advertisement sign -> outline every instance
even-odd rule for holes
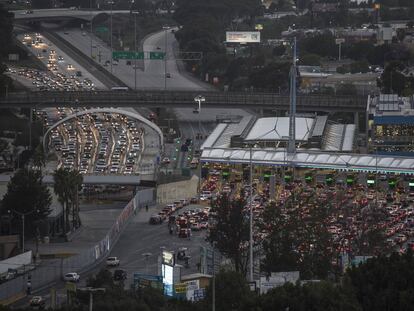
[[[194,301],[199,301],[204,299],[206,295],[206,292],[204,288],[200,288],[202,289],[194,290]]]
[[[187,292],[187,284],[185,283],[178,283],[174,285],[175,293],[178,294],[182,294]]]
[[[138,273],[134,273],[134,288],[140,288],[149,287],[158,289],[162,290],[163,288],[162,277],[157,275],[150,275]]]
[[[188,301],[194,301],[194,292],[199,289],[199,280],[193,280],[189,281],[185,281],[187,290],[186,295]]]
[[[257,32],[226,32],[226,42],[231,43],[260,43],[260,32],[256,31]]]
[[[173,296],[173,267],[165,264],[162,264],[161,268],[162,272],[162,282],[164,286],[164,294],[168,296]]]
[[[166,251],[164,250],[162,253],[162,263],[167,265],[174,266],[175,262],[174,258],[174,254],[172,252]]]

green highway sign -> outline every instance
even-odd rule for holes
[[[115,59],[124,59],[128,60],[133,59],[144,59],[144,52],[125,51],[114,51],[112,54],[112,58]]]
[[[123,51],[114,51],[112,54],[112,58],[115,59],[120,59],[131,60],[138,59],[163,60],[166,53],[162,52],[145,52]]]
[[[107,32],[108,32],[108,28],[104,26],[99,26],[101,27],[96,27],[96,32],[102,33]]]
[[[164,54],[166,53],[162,52],[149,52],[149,57],[150,55],[149,59],[156,60],[163,60],[164,58]]]

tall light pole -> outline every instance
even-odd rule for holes
[[[296,65],[297,61],[296,46],[296,38],[295,36],[293,46],[293,61],[290,72],[290,101],[289,124],[289,139],[287,151],[290,154],[296,154],[296,140],[295,142],[296,136],[296,84],[297,70]]]
[[[92,0],[90,0],[90,19],[91,17],[90,24],[90,54],[92,59],[93,53],[93,37],[92,39],[93,31],[93,22],[92,5]]]
[[[112,0],[110,3],[109,1],[110,7],[110,50],[111,48],[110,58],[111,68],[110,66],[111,72],[112,74],[113,70],[113,34],[113,6],[114,2]]]
[[[33,210],[25,213],[19,212],[15,210],[11,209],[13,210],[8,210],[9,215],[12,212],[20,216],[21,216],[22,222],[22,253],[24,253],[25,249],[25,217],[33,213],[35,210]],[[38,212],[39,212],[39,210],[37,210],[35,211]]]
[[[252,187],[253,179],[253,173],[252,152],[252,144],[249,145],[250,155],[250,167],[249,186],[250,190],[249,207],[249,238],[249,281],[253,283],[253,213],[252,209],[253,203],[253,191]]]
[[[165,91],[167,87],[167,36],[168,32],[166,31],[170,28],[167,26],[163,26],[165,38],[164,39],[164,87]]]
[[[137,88],[137,16],[139,13],[138,11],[134,11],[133,13],[134,17],[134,49],[135,53],[134,66],[134,89],[136,92]]]

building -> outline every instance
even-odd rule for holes
[[[367,112],[367,128],[368,148],[371,153],[398,155],[405,156],[410,156],[414,155],[414,97],[400,97],[395,94],[382,94],[378,96],[368,97]]]
[[[289,140],[289,117],[273,117],[255,118],[251,116],[245,116],[237,123],[219,123],[204,143],[201,148],[242,148],[253,142],[260,147],[277,149],[286,147]],[[297,148],[303,149],[324,150],[334,152],[352,152],[354,148],[355,135],[357,130],[355,124],[341,124],[328,120],[328,116],[324,115],[305,114],[299,115],[296,116],[296,137]]]

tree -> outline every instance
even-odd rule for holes
[[[72,225],[75,229],[80,223],[78,201],[78,191],[83,181],[82,175],[77,171],[71,171],[67,169],[60,168],[54,172],[54,191],[57,196],[59,201],[63,208],[64,212],[64,235],[70,230],[70,225],[69,218],[70,212],[72,209]]]
[[[51,196],[49,190],[42,182],[42,175],[40,171],[25,169],[20,169],[13,176],[7,186],[7,192],[4,197],[2,203],[2,213],[3,215],[9,211],[12,213],[23,213],[28,215],[25,217],[26,231],[27,235],[33,234],[38,222],[45,219],[50,214]],[[21,224],[20,217],[15,218],[14,226],[20,228]]]
[[[209,242],[222,254],[231,260],[236,271],[244,273],[246,272],[247,264],[247,256],[249,236],[249,221],[243,210],[246,204],[246,203],[243,199],[231,200],[225,194],[216,200],[213,206],[213,211],[217,213],[214,218],[215,222],[210,229],[208,237]]]
[[[235,271],[221,271],[215,275],[216,311],[241,310],[253,310],[247,306],[253,302],[253,296],[243,275]],[[210,285],[207,290],[205,302],[210,305],[206,309],[211,310],[210,304],[212,300],[212,289]]]

